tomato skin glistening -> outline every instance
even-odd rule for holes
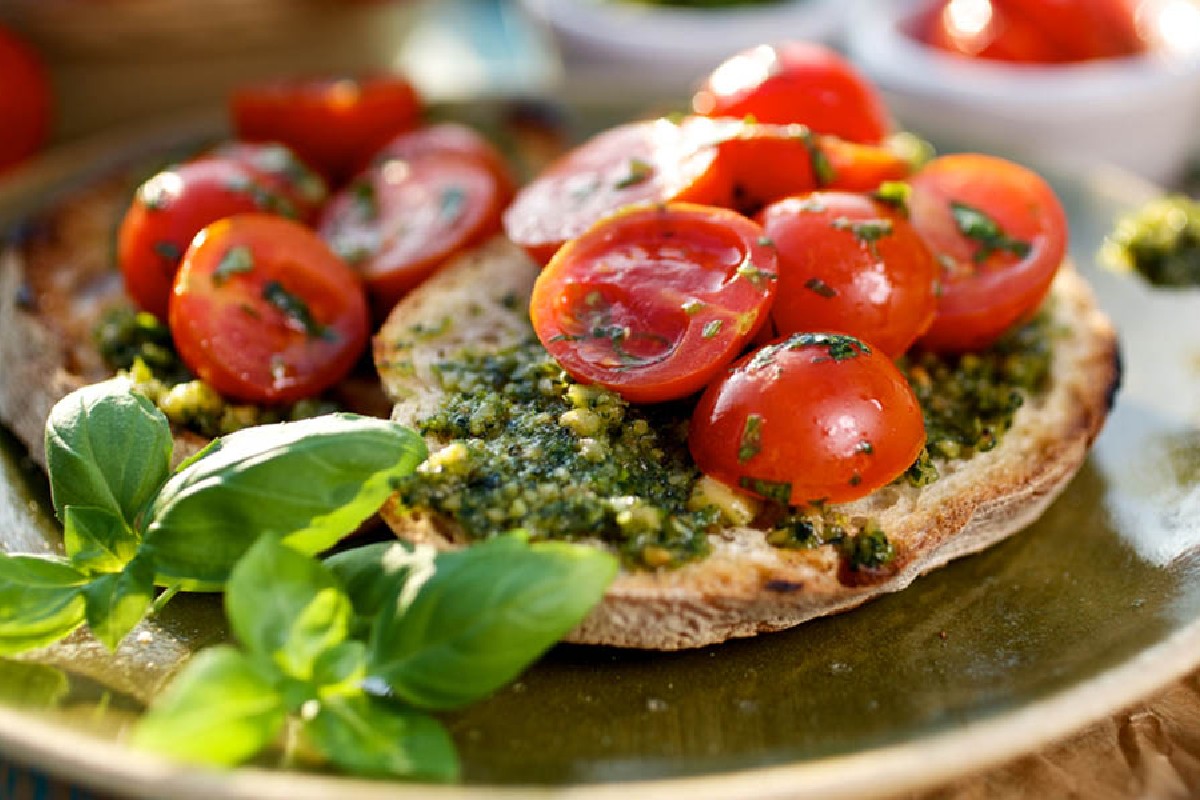
[[[918,343],[922,346],[942,353],[985,349],[1012,326],[1033,314],[1046,296],[1067,249],[1067,220],[1064,210],[1047,182],[1029,169],[1003,159],[979,154],[953,154],[934,159],[910,179],[909,219],[941,265],[940,294],[933,324]]]
[[[751,118],[761,123],[802,124],[819,133],[831,134],[852,142],[867,144],[881,144],[890,127],[886,108],[874,87],[847,61],[830,48],[814,43],[793,41],[774,45],[760,45],[733,56],[715,69],[692,99],[695,113],[713,117]]]
[[[365,347],[369,326],[365,295],[358,277],[311,230],[292,220],[265,214],[245,214],[221,219],[201,231],[185,255],[170,299],[169,324],[179,354],[191,370],[224,396],[245,402],[269,404],[286,403],[318,394],[345,377]]]
[[[756,350],[736,363],[705,390],[693,414],[689,430],[689,447],[696,464],[705,474],[748,493],[792,505],[853,501],[893,481],[916,460],[926,440],[921,411],[914,393],[892,361],[852,337],[837,334],[801,333]]]
[[[537,337],[565,370],[581,382],[599,384],[634,402],[656,402],[684,398],[700,390],[727,365],[764,324],[776,286],[776,260],[773,250],[763,242],[759,225],[727,209],[679,203],[636,205],[602,221],[563,247],[536,279],[529,310]]]
[[[898,358],[932,323],[936,306],[937,265],[924,242],[897,210],[862,195],[837,192],[826,192],[785,199],[765,208],[759,219],[768,238],[774,243],[779,259],[779,285],[771,316],[777,336],[810,331],[838,331],[863,339],[892,358]]]

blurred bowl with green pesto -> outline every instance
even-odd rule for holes
[[[520,0],[527,13],[549,29],[561,50],[572,85],[587,91],[590,96],[630,97],[683,96],[721,61],[739,51],[762,43],[790,39],[805,39],[830,42],[840,33],[845,0]]]

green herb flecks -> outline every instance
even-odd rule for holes
[[[254,260],[252,251],[247,246],[236,246],[229,249],[221,259],[212,275],[212,281],[215,286],[219,287],[225,284],[232,276],[251,272],[254,267]]]
[[[863,355],[869,355],[872,351],[867,344],[852,336],[843,334],[811,333],[795,333],[785,340],[759,349],[748,364],[750,369],[761,369],[772,365],[779,353],[788,350],[797,350],[807,347],[818,347],[826,349],[828,360],[839,362]]]
[[[723,321],[719,319],[710,321],[704,325],[702,332],[702,337],[705,339],[711,339],[717,336],[723,328]]]
[[[173,264],[179,262],[182,257],[182,251],[180,247],[174,243],[164,240],[159,240],[152,244],[152,251],[166,261]]]
[[[368,221],[378,220],[380,212],[376,188],[373,182],[366,178],[359,178],[350,187],[350,195],[358,215],[362,219]]]
[[[909,200],[912,192],[911,187],[908,183],[900,181],[884,181],[870,196],[877,201],[894,208],[906,217],[909,213]]]
[[[745,476],[741,476],[739,480],[739,487],[766,499],[785,506],[790,502],[792,487],[790,482],[773,481]]]
[[[838,296],[838,292],[821,279],[816,277],[812,277],[807,280],[804,285],[807,289],[822,297],[830,299]]]
[[[995,252],[1007,252],[1020,257],[1028,255],[1031,249],[1030,243],[1009,237],[992,218],[982,211],[959,201],[951,201],[950,206],[951,215],[958,229],[963,236],[979,243],[979,247],[973,255],[973,261],[977,264],[983,263]]]
[[[694,299],[684,302],[681,306],[682,310],[689,316],[694,316],[707,307],[707,304],[701,301]]]
[[[648,162],[638,158],[632,158],[628,161],[626,174],[614,183],[614,188],[619,190],[636,186],[649,180],[654,174],[654,166]]]
[[[1106,266],[1135,271],[1154,286],[1179,288],[1200,285],[1200,202],[1184,196],[1172,196],[1154,200],[1134,213],[1120,219],[1101,252],[1101,260]]]
[[[821,147],[819,139],[812,131],[803,126],[794,126],[797,130],[791,135],[801,140],[807,150],[814,178],[818,188],[829,186],[836,178],[836,172],[827,155]]]
[[[849,231],[861,244],[865,245],[874,258],[880,258],[877,245],[880,240],[892,234],[894,227],[892,221],[887,219],[853,220],[846,217],[837,217],[829,223],[834,229]]]
[[[336,333],[329,327],[317,321],[308,306],[302,299],[285,289],[279,281],[273,280],[264,284],[261,295],[263,299],[278,310],[293,324],[297,325],[308,337],[329,340],[336,339]]]
[[[749,414],[746,419],[739,443],[738,454],[738,462],[742,464],[746,463],[752,459],[762,450],[762,431],[763,419],[761,415],[755,414]]]
[[[736,268],[735,272],[738,276],[749,280],[753,286],[760,288],[764,287],[769,281],[773,281],[777,279],[777,274],[763,270],[753,263],[749,261],[745,261]]]

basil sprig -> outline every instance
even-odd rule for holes
[[[116,379],[74,391],[52,409],[46,428],[46,456],[54,508],[64,527],[65,557],[0,554],[0,654],[11,654],[54,643],[86,622],[101,643],[113,650],[153,605],[156,585],[193,590],[220,590],[239,559],[263,533],[280,535],[302,552],[315,553],[330,547],[376,511],[390,493],[390,481],[410,473],[427,455],[420,436],[394,423],[344,414],[243,430],[218,440],[171,473],[172,436],[166,417],[148,400],[132,392],[127,381]]]
[[[223,646],[200,652],[134,729],[135,745],[190,762],[217,765],[238,764],[268,747],[290,723],[309,748],[343,769],[359,774],[452,780],[460,774],[456,751],[445,728],[425,711],[455,708],[485,697],[512,679],[584,618],[616,574],[616,558],[594,548],[558,543],[531,543],[513,533],[455,553],[436,554],[431,547],[412,549],[398,543],[369,546],[338,555],[323,564],[288,547],[272,535],[261,538],[234,570],[226,589],[226,611],[242,648]]]

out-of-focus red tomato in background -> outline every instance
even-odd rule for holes
[[[1147,44],[1139,34],[1137,22],[1138,0],[935,0],[926,11],[915,18],[909,32],[932,46],[963,56],[1021,63],[1044,64],[1069,63],[1134,55],[1147,50]]]
[[[49,134],[52,111],[51,95],[48,80],[40,58],[34,50],[6,29],[0,27],[0,173],[36,153],[45,142]]]

